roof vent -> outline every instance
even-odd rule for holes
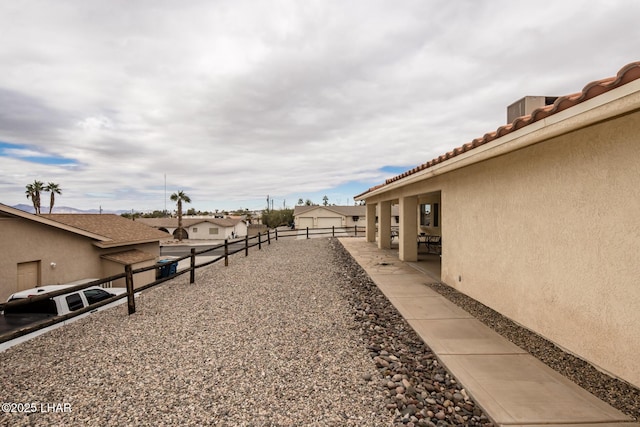
[[[527,96],[509,105],[507,108],[507,124],[512,123],[515,119],[532,113],[536,109],[553,104],[558,97],[556,96]]]

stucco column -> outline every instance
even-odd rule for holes
[[[376,215],[376,210],[377,204],[366,204],[366,242],[375,242],[376,238],[376,227],[375,223]]]
[[[379,230],[378,235],[378,248],[383,249],[389,249],[391,246],[391,201],[384,201],[379,204],[378,227]]]
[[[418,257],[417,244],[417,230],[418,212],[417,214],[418,199],[415,195],[411,197],[401,197],[399,200],[399,214],[400,218],[399,231],[399,259],[402,261],[417,261]]]

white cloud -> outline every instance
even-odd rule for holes
[[[335,188],[359,181],[362,187],[353,194],[342,194],[343,203],[389,176],[380,170],[384,165],[413,167],[504,124],[507,105],[525,95],[560,95],[578,91],[589,81],[614,75],[622,66],[637,59],[640,30],[634,19],[640,11],[640,3],[631,0],[522,1],[352,1],[215,1],[73,1],[45,2],[29,0],[0,4],[0,26],[4,31],[0,52],[0,141],[28,145],[29,149],[76,161],[75,165],[46,165],[0,156],[2,204],[23,203],[24,184],[36,179],[59,182],[64,191],[58,203],[78,207],[164,209],[164,175],[170,192],[185,189],[199,209],[262,207],[267,194],[292,201],[323,191],[341,196]]]

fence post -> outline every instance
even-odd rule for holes
[[[275,239],[277,242],[278,238],[278,230],[276,227],[275,232]]]
[[[190,271],[190,284],[196,283],[195,282],[195,257],[196,249],[191,247]]]
[[[335,237],[335,226],[332,226],[332,237]]]
[[[258,235],[258,247],[260,251],[261,248],[261,234],[263,233],[259,232]]]
[[[249,243],[249,238],[248,233],[245,237],[245,256],[248,256]]]
[[[306,238],[309,239],[309,227],[306,227]]]
[[[270,234],[270,230],[268,230],[267,233],[267,237],[268,245],[272,244],[271,243]]]
[[[135,304],[134,291],[133,278],[132,265],[130,264],[125,265],[126,281],[127,294],[128,308],[128,314],[130,315],[135,313]]]
[[[357,237],[357,225],[354,225],[354,237]]]
[[[225,239],[224,242],[224,250],[225,262],[225,266],[228,266],[228,252],[229,254],[228,247],[228,239]]]

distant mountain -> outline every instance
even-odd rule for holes
[[[69,214],[97,214],[101,213],[106,214],[117,214],[119,215],[123,213],[130,212],[127,210],[117,210],[119,211],[102,210],[102,212],[98,209],[82,210],[70,207],[62,206],[54,206],[52,213]],[[30,213],[35,213],[35,210],[32,205],[22,204],[18,204],[11,207]],[[49,206],[44,207],[43,205],[42,209],[42,213],[48,214]]]

